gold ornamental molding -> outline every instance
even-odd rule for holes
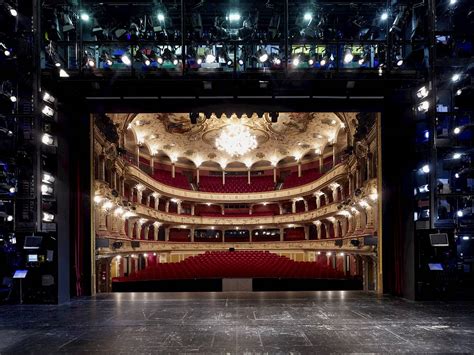
[[[281,224],[292,224],[310,222],[327,217],[336,213],[339,211],[337,207],[340,203],[333,203],[311,211],[300,213],[280,215],[270,216],[259,216],[239,217],[208,217],[185,215],[172,214],[150,208],[137,203],[135,212],[141,217],[154,219],[162,223],[168,224],[197,225],[233,226],[240,225],[258,225]]]
[[[166,196],[188,201],[197,202],[222,203],[235,202],[256,203],[286,200],[310,194],[323,188],[333,182],[342,178],[346,178],[348,170],[345,163],[341,163],[336,166],[317,180],[311,183],[293,188],[265,192],[249,193],[212,193],[181,189],[164,184],[154,179],[136,167],[131,165],[125,167],[125,177],[143,185],[154,192],[157,192]]]

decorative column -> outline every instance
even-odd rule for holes
[[[155,222],[153,226],[154,226],[154,240],[157,241],[158,239],[160,224],[156,222]]]
[[[150,160],[151,173],[154,174],[154,157],[152,154]]]
[[[352,176],[350,173],[348,176],[348,184],[349,192],[349,196],[352,196],[352,189],[353,191],[352,184]]]
[[[147,224],[144,229],[144,239],[147,240],[148,240],[150,225],[151,224]]]
[[[169,241],[169,239],[170,227],[166,227],[165,230],[165,241]]]
[[[148,194],[146,198],[146,206],[151,208],[151,194]]]
[[[191,242],[195,242],[194,241],[195,228],[193,225],[190,229],[190,238]]]
[[[136,184],[137,196],[137,203],[142,204],[142,200],[144,188],[142,185],[138,184],[137,186]]]
[[[252,184],[251,183],[250,169],[248,169],[248,185]]]
[[[320,194],[316,193],[315,192],[316,206],[318,208],[320,208],[321,202],[320,198],[321,196]]]
[[[277,181],[277,173],[275,165],[273,168],[273,180],[275,184]]]
[[[180,214],[181,214],[181,208],[182,202],[181,200],[177,200],[177,213]]]
[[[225,184],[225,171],[223,168],[222,173],[222,182],[224,186]]]
[[[336,164],[336,143],[334,143],[332,147],[333,148],[332,150],[333,164],[333,168]]]
[[[293,199],[292,202],[292,212],[293,214],[296,213],[296,200]]]
[[[172,166],[172,178],[175,178],[175,164],[173,161]]]
[[[139,221],[137,223],[137,236],[136,234],[137,239],[141,240],[139,239],[141,239],[141,235],[142,227],[143,223]]]
[[[298,160],[298,177],[301,177],[301,162],[302,161]]]
[[[282,203],[278,203],[279,210],[279,214],[282,215],[283,215],[283,207]]]
[[[249,215],[252,215],[253,206],[255,205],[251,204],[249,207]]]
[[[305,210],[305,212],[308,212],[309,209],[308,205],[308,201],[305,199],[303,199]]]
[[[168,213],[169,213],[169,208],[170,200],[167,200],[165,204],[165,212]]]
[[[305,240],[309,240],[309,227],[310,226],[306,225],[304,227],[304,234]]]
[[[157,210],[158,210],[159,206],[159,199],[160,195],[157,193],[153,193],[154,203],[154,209]]]
[[[105,156],[103,155],[101,155],[100,158],[101,177],[101,180],[104,181],[105,181]]]
[[[221,214],[224,215],[225,215],[224,205],[220,205],[221,209]]]
[[[282,227],[279,228],[280,234],[280,241],[284,241],[284,228]]]
[[[196,181],[198,185],[200,181],[200,170],[198,166],[196,169]]]
[[[195,204],[192,204],[191,207],[191,216],[194,216],[195,214]]]
[[[126,223],[124,218],[120,217],[118,220],[119,230],[119,236],[122,237],[127,237],[127,231],[125,229]]]
[[[320,240],[321,238],[321,222],[319,220],[312,222],[315,224],[317,233],[317,239]]]
[[[321,155],[319,158],[319,169],[320,173],[322,173],[323,167],[323,158]]]
[[[141,166],[140,165],[140,147],[138,144],[136,148],[136,153],[137,167]]]

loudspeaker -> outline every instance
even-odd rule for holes
[[[131,247],[134,248],[139,248],[140,246],[140,242],[138,241],[131,241]]]
[[[279,113],[277,112],[270,112],[270,115],[269,113],[271,120],[272,123],[277,123],[279,115]]]
[[[199,119],[199,113],[193,112],[192,111],[189,115],[190,117],[191,124],[196,124],[197,122],[198,117]]]
[[[377,246],[378,242],[377,237],[373,236],[364,236],[364,245],[367,246]]]
[[[429,234],[431,246],[436,247],[440,247],[449,246],[449,244],[448,235],[445,233],[437,233],[435,234]]]
[[[109,239],[101,238],[96,238],[96,248],[109,248]]]

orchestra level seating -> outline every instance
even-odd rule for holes
[[[158,263],[133,273],[129,276],[113,278],[114,282],[170,280],[199,279],[226,278],[271,278],[294,279],[339,279],[350,278],[341,271],[335,269],[328,265],[326,257],[322,256],[320,261],[312,262],[296,262],[286,257],[265,251],[220,251],[218,252],[208,252],[187,258],[183,261],[176,263]]]

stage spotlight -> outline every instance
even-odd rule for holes
[[[53,104],[55,102],[55,98],[48,93],[49,92],[44,92],[43,97],[43,101]]]
[[[381,63],[378,68],[378,75],[381,76],[383,75],[384,67],[383,63],[382,65]]]
[[[380,18],[381,18],[382,21],[386,21],[387,20],[389,16],[388,11],[387,13],[386,11],[382,13]]]
[[[418,112],[427,112],[430,106],[428,101],[422,101],[417,107]]]
[[[426,98],[429,94],[429,90],[424,86],[418,90],[416,94],[417,96],[417,98],[421,99]]]
[[[462,93],[462,89],[458,89],[455,94],[457,95],[455,96],[460,96]]]
[[[257,57],[259,61],[259,62],[263,63],[267,61],[269,57],[267,51],[263,48],[262,48],[257,51]]]
[[[422,166],[421,171],[426,174],[430,172],[430,168],[428,164],[426,164]]]
[[[85,22],[88,22],[90,20],[90,16],[86,13],[81,13],[80,15],[80,19]]]
[[[402,66],[404,62],[403,57],[399,56],[397,56],[396,59],[396,65],[400,67],[401,66]]]
[[[453,159],[457,160],[461,158],[462,156],[462,154],[460,153],[454,153],[453,155]]]
[[[9,193],[13,194],[14,193],[16,192],[16,188],[14,187],[10,187],[9,189]]]
[[[54,221],[55,216],[52,214],[51,213],[43,212],[43,216],[42,220],[45,222],[46,222],[50,223]]]
[[[244,65],[244,61],[241,59],[239,59],[238,62],[239,65],[243,66]]]
[[[178,65],[179,62],[178,59],[174,59],[173,61],[173,65],[176,65],[174,66]]]
[[[233,12],[229,13],[229,14],[227,18],[229,22],[235,22],[240,21],[241,17],[240,13],[236,12]]]
[[[320,66],[325,66],[327,63],[327,58],[325,57],[323,57],[320,62]]]
[[[213,53],[209,51],[211,50],[209,50],[206,55],[205,58],[205,62],[208,63],[214,63],[216,59],[216,57],[212,54]]]
[[[41,112],[46,116],[51,117],[53,116],[55,112],[54,111],[52,108],[46,105],[45,105],[42,110]]]
[[[312,21],[313,17],[312,13],[308,12],[307,12],[305,13],[304,14],[303,19],[308,22],[308,23]]]
[[[46,184],[42,184],[41,187],[42,196],[43,195],[52,195],[54,191],[52,186]]]
[[[459,127],[455,127],[453,131],[454,134],[457,135],[460,133],[461,133],[461,128]]]
[[[130,66],[131,65],[131,61],[129,57],[125,54],[121,56],[121,59],[122,63],[126,65],[126,66]]]
[[[300,60],[299,57],[294,57],[292,60],[292,64],[295,68],[296,67],[300,64]]]
[[[457,0],[450,0],[449,3],[449,5],[453,5],[457,3]]]
[[[352,50],[347,49],[345,53],[344,58],[343,60],[345,64],[346,64],[350,63],[353,59],[353,55],[351,51]]]
[[[163,65],[163,59],[160,55],[157,59],[157,63],[161,65],[162,63]]]
[[[160,11],[157,15],[157,17],[158,21],[163,22],[165,21],[165,15],[161,12]]]
[[[461,75],[457,73],[453,75],[451,79],[452,82],[456,82],[460,80],[461,76]]]
[[[275,56],[272,61],[274,63],[272,64],[279,65],[281,64],[281,59],[277,56]]]
[[[464,214],[462,210],[458,210],[456,214],[457,214],[458,217],[463,217]]]
[[[43,144],[50,146],[53,146],[55,144],[55,140],[53,136],[49,134],[45,133],[44,133],[41,140]]]
[[[455,173],[455,177],[457,180],[460,176],[459,173]]]
[[[6,7],[11,16],[16,17],[18,16],[18,13],[16,9],[11,6],[7,4]]]
[[[65,78],[69,77],[69,75],[65,70],[61,68],[59,71],[59,76],[63,78]]]
[[[43,174],[42,182],[47,183],[54,183],[55,181],[55,180],[54,176],[49,173],[45,172]]]
[[[9,98],[12,103],[18,102],[17,101],[17,97],[13,95],[11,95],[10,98]]]

